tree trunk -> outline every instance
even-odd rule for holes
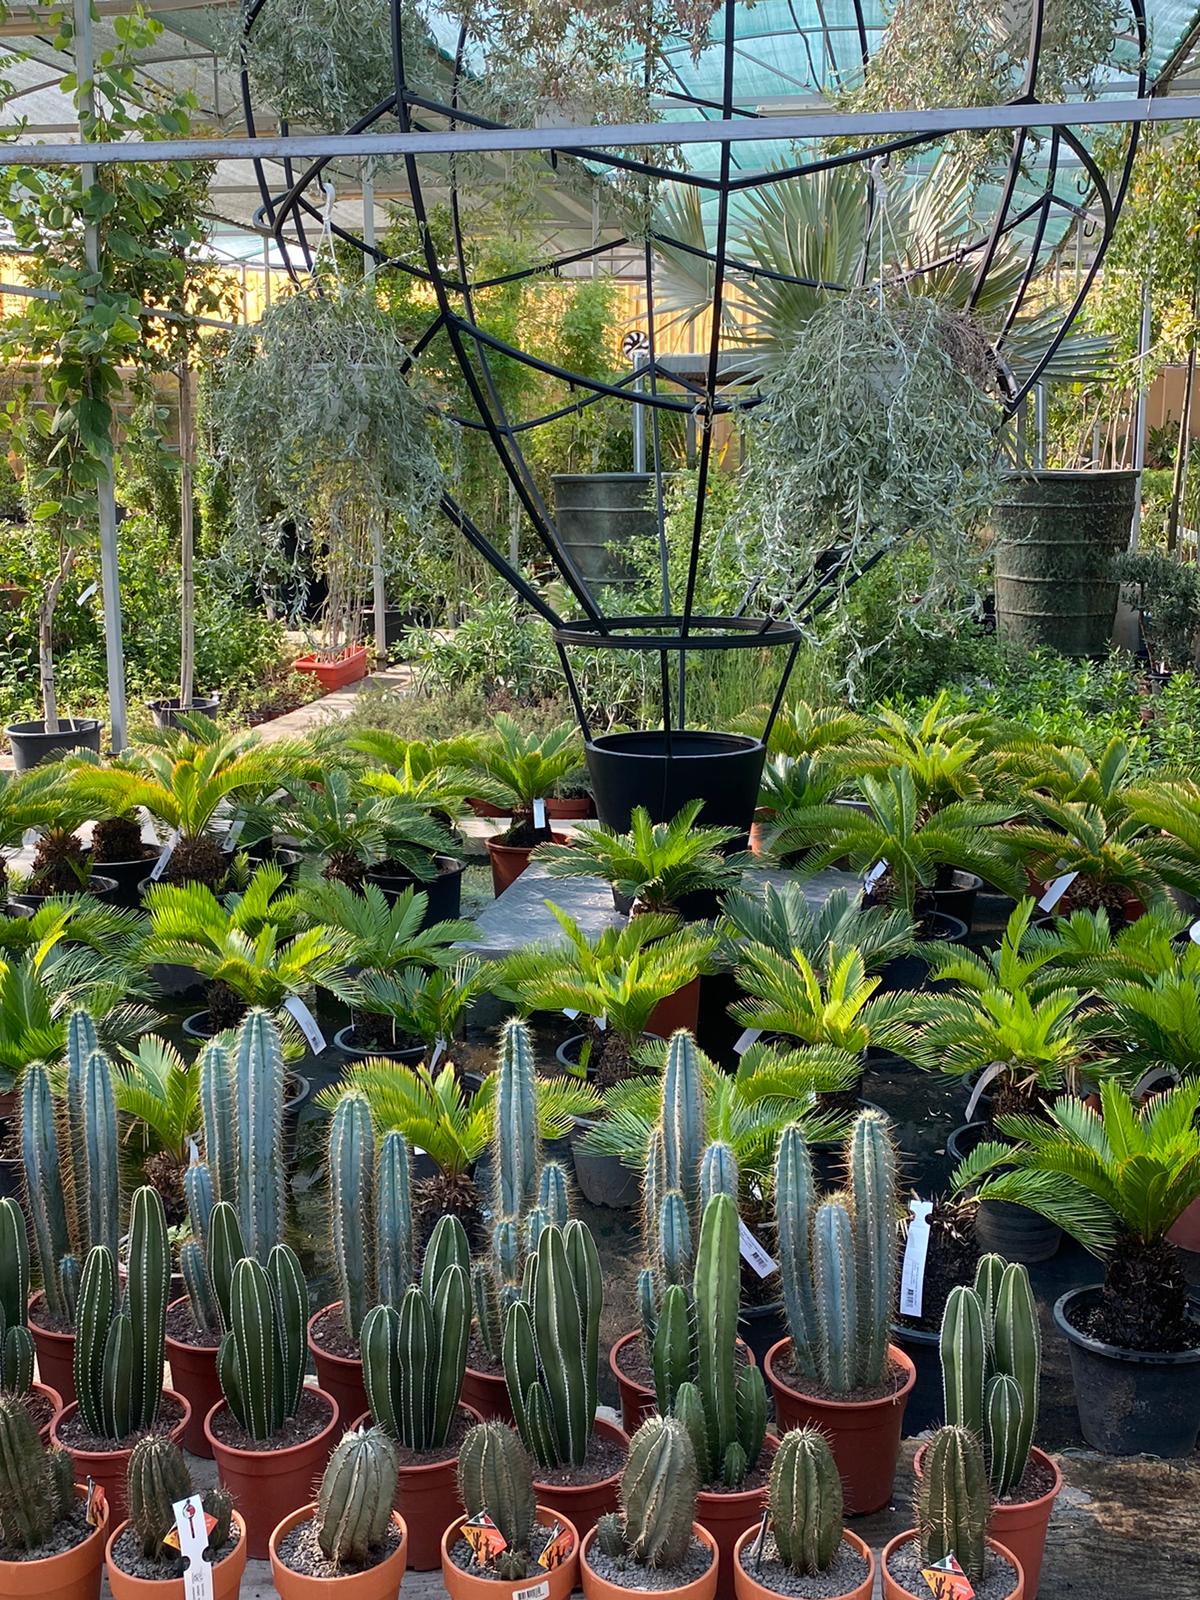
[[[194,691],[194,642],[195,618],[193,484],[194,441],[192,407],[191,378],[185,358],[179,369],[180,476],[181,606],[180,614],[181,640],[179,691],[180,710],[191,707]]]
[[[58,715],[53,652],[53,622],[62,588],[74,564],[76,554],[73,548],[60,538],[58,571],[44,591],[38,607],[39,674],[46,733],[60,732]]]
[[[371,537],[375,650],[377,665],[386,665],[388,653],[386,634],[386,614],[387,606],[384,561],[383,521],[377,511],[371,519]]]

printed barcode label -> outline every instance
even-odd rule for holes
[[[246,817],[238,817],[232,821],[226,833],[223,848],[227,853],[232,853],[235,849],[238,840],[245,826]]]
[[[914,1317],[921,1316],[923,1301],[923,1284],[926,1266],[930,1233],[929,1219],[932,1209],[932,1202],[912,1200],[909,1207],[912,1217],[908,1231],[902,1266],[900,1301],[900,1309],[903,1314]]]
[[[778,1270],[778,1264],[769,1254],[743,1220],[739,1217],[739,1245],[741,1256],[760,1278],[768,1277]]]
[[[533,818],[535,827],[545,827],[546,823],[546,816],[545,801],[539,798],[534,800],[533,805]]]
[[[156,881],[160,879],[172,855],[178,840],[178,833],[172,832],[162,849],[150,873],[151,880]]]
[[[539,1582],[512,1591],[513,1600],[546,1600],[550,1593],[550,1586],[549,1581],[544,1579]]]
[[[296,995],[288,997],[283,1003],[283,1008],[295,1019],[313,1052],[319,1055],[326,1049],[326,1040],[315,1018],[305,1003]]]

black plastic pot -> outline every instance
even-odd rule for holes
[[[368,871],[365,880],[378,886],[391,905],[409,888],[428,895],[428,903],[421,927],[428,928],[441,921],[456,919],[460,916],[462,880],[466,864],[450,856],[436,855],[434,859],[438,869],[438,876],[427,883],[410,876],[390,876]]]
[[[156,853],[132,860],[97,863],[99,869],[104,877],[113,881],[116,887],[110,896],[106,896],[114,905],[127,909],[141,909],[141,895],[139,886],[156,859]]]
[[[788,1333],[785,1311],[781,1300],[762,1305],[740,1306],[738,1314],[738,1335],[751,1351],[759,1368],[763,1368],[767,1351]]]
[[[671,735],[669,757],[666,738],[661,730],[602,735],[586,743],[587,764],[600,821],[615,831],[628,831],[634,807],[645,807],[653,823],[669,821],[689,800],[703,800],[699,823],[736,828],[746,844],[754,817],[765,756],[765,745],[750,736],[715,732],[687,732]]]
[[[385,614],[384,645],[389,649],[403,639],[407,628],[413,621],[412,613],[397,607],[386,607]],[[359,636],[368,641],[373,649],[376,643],[375,632],[375,613],[373,607],[364,607],[360,614],[360,625]]]
[[[214,717],[220,705],[220,692],[215,692],[205,695],[194,695],[186,710],[180,706],[179,696],[146,702],[156,727],[162,729],[181,727],[180,715],[199,714],[209,717]]]
[[[880,971],[879,993],[884,993],[919,990],[927,985],[929,968],[928,963],[915,951],[891,958]],[[959,917],[939,910],[926,919],[933,940],[951,943],[964,943],[968,934],[967,924]]]
[[[356,1026],[352,1023],[347,1025],[334,1034],[333,1045],[340,1051],[356,1059],[380,1058],[415,1066],[425,1059],[428,1053],[424,1045],[399,1049],[360,1046],[355,1041]]]
[[[85,884],[80,884],[79,889],[68,893],[89,894],[94,898],[116,904],[117,883],[111,876],[92,873]],[[50,901],[65,898],[62,894],[53,895],[22,892],[10,893],[10,902],[32,913]]]
[[[20,1156],[0,1158],[0,1198],[14,1199],[20,1202],[24,1197],[24,1163]]]
[[[581,1196],[591,1204],[616,1209],[630,1209],[641,1204],[641,1181],[639,1175],[628,1167],[616,1155],[589,1155],[581,1149],[582,1140],[596,1124],[592,1119],[575,1118],[572,1139],[572,1153],[577,1187]]]
[[[1090,1337],[1073,1323],[1097,1301],[1099,1285],[1070,1290],[1055,1303],[1054,1320],[1068,1341],[1074,1387],[1081,1430],[1089,1446],[1112,1455],[1149,1454],[1170,1458],[1190,1455],[1200,1437],[1200,1347],[1190,1351],[1166,1353],[1127,1350]],[[1200,1318],[1191,1313],[1200,1343]]]
[[[894,1321],[891,1332],[891,1341],[904,1351],[913,1362],[916,1373],[915,1383],[909,1393],[904,1415],[904,1431],[910,1436],[940,1425],[944,1419],[944,1399],[940,1355],[940,1332],[914,1327]]]
[[[100,755],[101,745],[101,729],[98,719],[60,719],[60,731],[53,733],[46,732],[44,718],[5,725],[4,733],[10,742],[16,772],[27,771],[44,762],[55,760],[66,753],[83,749]]]
[[[968,930],[972,927],[977,894],[982,887],[982,879],[976,875],[956,870],[951,874],[952,884],[944,888],[935,887],[932,892],[937,912],[962,921]]]
[[[975,1230],[978,1241],[983,1250],[1000,1254],[1008,1261],[1029,1265],[1049,1260],[1058,1252],[1062,1236],[1061,1229],[1028,1208],[1011,1202],[984,1200],[976,1208]],[[989,1134],[985,1123],[969,1123],[956,1128],[947,1138],[947,1152],[956,1166]]]

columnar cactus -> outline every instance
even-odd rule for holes
[[[205,1160],[211,1174],[214,1198],[234,1202],[236,1195],[237,1148],[238,1144],[233,1082],[228,1052],[224,1046],[214,1043],[206,1047],[199,1060],[199,1084]]]
[[[847,1172],[852,1200],[856,1294],[857,1383],[864,1388],[881,1382],[887,1372],[890,1330],[896,1302],[898,1267],[897,1221],[898,1213],[898,1156],[888,1120],[880,1113],[869,1109],[856,1117],[847,1151]]]
[[[29,1292],[29,1260],[28,1241],[24,1216],[15,1199],[0,1199],[0,1394],[27,1395],[32,1382],[34,1347],[26,1322],[26,1309]]]
[[[26,1197],[47,1310],[58,1319],[71,1320],[75,1309],[62,1282],[62,1264],[71,1251],[53,1103],[47,1071],[39,1062],[27,1066],[22,1083],[22,1149],[26,1178]]]
[[[169,1290],[170,1261],[164,1210],[157,1191],[145,1185],[133,1194],[125,1306],[120,1306],[116,1258],[104,1244],[91,1247],[84,1265],[77,1308],[74,1377],[81,1418],[94,1436],[116,1441],[135,1431],[151,1428],[157,1418],[162,1390],[166,1304]]]
[[[345,1434],[333,1453],[320,1482],[315,1527],[318,1543],[325,1557],[339,1567],[348,1564],[361,1567],[383,1547],[392,1513],[398,1473],[398,1459],[395,1445],[383,1430],[377,1427]]]
[[[795,1573],[813,1576],[828,1569],[840,1546],[843,1532],[843,1494],[841,1480],[826,1438],[814,1427],[796,1428],[784,1434],[772,1465],[768,1496],[772,1527],[780,1559]]]
[[[809,1152],[800,1126],[793,1124],[784,1129],[778,1147],[775,1172],[775,1199],[778,1253],[785,1311],[799,1369],[808,1377],[815,1377],[818,1317],[810,1254],[814,1215],[816,1208],[816,1187]]]
[[[297,1413],[302,1395],[306,1355],[307,1288],[300,1264],[291,1248],[279,1244],[271,1251],[265,1268],[251,1255],[237,1261],[230,1282],[228,1328],[218,1349],[218,1375],[226,1401],[239,1424],[259,1444],[268,1441]]]
[[[663,1079],[661,1130],[664,1188],[678,1190],[683,1196],[690,1212],[698,1221],[701,1209],[700,1170],[706,1135],[706,1109],[698,1050],[691,1035],[682,1030],[673,1035],[669,1043]]]
[[[283,1155],[283,1111],[285,1095],[285,1071],[280,1033],[266,1010],[257,1007],[249,1012],[237,1035],[233,1064],[235,1121],[237,1141],[237,1202],[240,1223],[248,1251],[263,1265],[283,1238],[286,1200],[287,1170]]]
[[[692,1538],[699,1473],[691,1438],[685,1426],[675,1418],[648,1417],[631,1439],[628,1462],[622,1477],[620,1494],[623,1517],[622,1540],[623,1552],[633,1560],[651,1568],[673,1567],[684,1561]],[[611,1555],[611,1541],[612,1524],[597,1536]]]
[[[983,1256],[978,1267],[975,1287],[956,1286],[947,1298],[940,1339],[946,1423],[969,1429],[983,1441],[993,1494],[1003,1496],[1019,1485],[1027,1467],[1037,1419],[1040,1375],[1040,1334],[1036,1306],[1026,1269],[1020,1264],[1006,1264],[997,1255]]]
[[[395,1131],[387,1133],[381,1143],[375,1176],[375,1293],[379,1303],[398,1306],[413,1277],[414,1233],[411,1203],[410,1159],[407,1143],[403,1135]]]
[[[364,1318],[360,1337],[364,1382],[374,1420],[392,1437],[414,1452],[438,1448],[445,1443],[457,1406],[465,1368],[471,1316],[468,1242],[462,1224],[451,1214],[438,1220],[426,1251],[420,1283],[407,1287],[398,1310],[392,1305],[376,1305]]]
[[[75,1502],[73,1460],[61,1449],[44,1450],[31,1417],[22,1399],[9,1395],[0,1395],[0,1543],[33,1552],[48,1542],[58,1524],[69,1514]]]
[[[458,1490],[468,1518],[488,1512],[509,1546],[497,1561],[497,1576],[517,1580],[525,1576],[536,1510],[532,1462],[517,1433],[505,1423],[490,1421],[471,1428],[463,1440],[458,1463]]]
[[[519,1219],[534,1202],[541,1164],[541,1150],[537,1119],[534,1051],[526,1023],[512,1018],[504,1026],[498,1067],[493,1146],[495,1182],[493,1205],[497,1217]]]
[[[929,1566],[953,1554],[972,1583],[978,1584],[983,1579],[986,1543],[986,1530],[991,1504],[982,1447],[976,1435],[963,1427],[945,1426],[936,1433],[926,1450],[916,1510],[916,1520],[922,1558]]]
[[[70,1047],[72,1035],[69,1029],[65,1111],[72,1151],[72,1195],[77,1239],[118,1252],[120,1238],[119,1149],[117,1114],[109,1062],[95,1047],[81,1061]],[[87,1037],[87,1029],[80,1029],[79,1038]]]
[[[174,1527],[173,1505],[194,1492],[191,1476],[181,1451],[164,1433],[146,1434],[134,1447],[127,1467],[127,1501],[131,1528],[139,1540],[143,1557],[147,1560],[173,1566],[178,1560],[178,1547],[164,1542]],[[199,1498],[204,1511],[215,1519],[209,1538],[209,1546],[214,1552],[223,1550],[229,1541],[232,1521],[232,1496],[219,1486],[203,1490]]]
[[[373,1206],[375,1151],[370,1107],[365,1095],[352,1091],[340,1097],[329,1126],[328,1147],[330,1238],[334,1279],[341,1304],[341,1319],[347,1335],[356,1340],[366,1311],[375,1298],[371,1267],[369,1228]]]
[[[543,1468],[584,1465],[596,1413],[600,1323],[603,1295],[599,1257],[590,1229],[574,1220],[563,1229],[548,1224],[529,1260],[527,1296],[508,1307],[503,1352],[506,1381],[515,1419],[523,1440]]]

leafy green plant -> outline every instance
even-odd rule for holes
[[[842,953],[852,948],[860,953],[865,974],[877,972],[891,960],[912,950],[914,939],[912,919],[902,908],[860,907],[845,890],[836,889],[815,909],[799,884],[767,884],[761,896],[732,889],[722,899],[721,956],[735,965],[746,945],[760,946],[785,959],[800,951],[817,971],[829,970]]]
[[[409,887],[391,901],[376,884],[365,882],[359,891],[341,880],[331,879],[302,880],[293,899],[297,916],[305,923],[326,927],[346,937],[344,957],[347,968],[388,975],[411,965],[433,968],[452,964],[458,957],[455,946],[473,936],[474,924],[464,919],[443,921],[427,927],[423,926],[429,898],[425,892]]]
[[[484,781],[478,797],[511,808],[513,821],[503,840],[509,843],[535,843],[549,837],[549,829],[534,822],[534,802],[552,797],[560,784],[583,769],[583,755],[577,729],[567,722],[543,734],[523,733],[511,716],[501,711],[494,720],[494,738],[481,742],[476,758],[478,770]]]
[[[1124,599],[1139,610],[1142,630],[1154,665],[1159,671],[1191,668],[1196,664],[1197,639],[1200,634],[1200,578],[1195,567],[1152,552],[1139,552],[1120,555],[1114,563],[1114,572],[1121,582]]]
[[[117,1110],[127,1123],[126,1145],[139,1147],[148,1177],[163,1194],[182,1193],[182,1174],[189,1161],[189,1145],[201,1126],[199,1071],[168,1041],[149,1032],[137,1039],[135,1047],[124,1046],[113,1062],[113,1084]]]
[[[910,1053],[913,1037],[910,1022],[911,995],[877,993],[879,977],[867,977],[861,953],[855,948],[831,954],[828,968],[820,974],[800,948],[786,956],[760,945],[745,946],[737,970],[738,983],[748,998],[731,1005],[730,1014],[746,1028],[785,1035],[808,1045],[829,1045],[859,1057],[870,1045],[904,1055]]]
[[[388,862],[418,881],[428,881],[437,876],[433,856],[456,853],[456,845],[446,829],[420,808],[394,796],[368,795],[346,771],[334,768],[325,773],[319,785],[294,785],[283,814],[303,856],[323,860],[322,876],[359,888],[369,870]]]
[[[34,768],[24,773],[0,772],[0,851],[19,847],[28,829],[54,824],[58,819],[58,793],[61,783],[61,771],[52,764]],[[0,907],[6,902],[8,890],[8,867],[5,861],[0,867]]]
[[[360,1048],[404,1049],[417,1042],[434,1054],[433,1062],[458,1036],[467,1013],[476,999],[490,989],[491,969],[473,957],[460,955],[455,961],[430,968],[411,965],[390,973],[370,972],[329,984],[350,1006],[355,1017],[356,1041]]]

